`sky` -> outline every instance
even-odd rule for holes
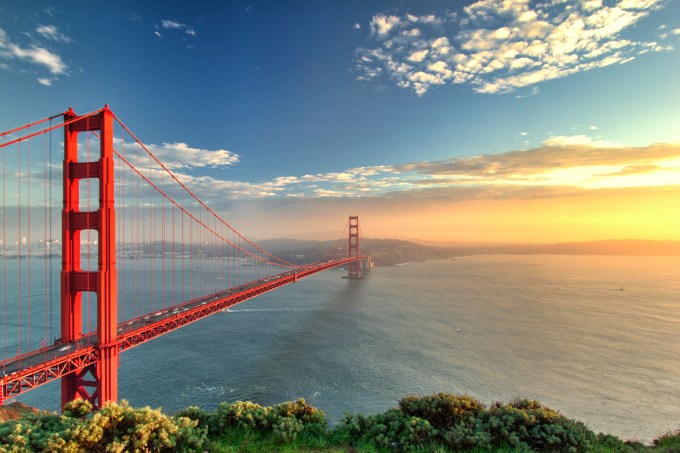
[[[84,113],[109,105],[116,115],[201,198],[245,235],[254,238],[335,238],[350,215],[359,215],[364,236],[435,242],[558,242],[615,239],[680,240],[680,0],[624,0],[332,1],[74,2],[7,0],[0,3],[0,131],[68,110]]]

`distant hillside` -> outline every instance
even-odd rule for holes
[[[601,241],[544,244],[482,244],[468,245],[462,244],[450,247],[459,255],[494,254],[533,254],[588,255],[627,255],[650,256],[654,255],[667,256],[680,255],[680,241],[623,240],[605,240]]]
[[[409,262],[422,261],[430,259],[452,258],[456,253],[455,249],[444,247],[434,247],[422,245],[407,241],[392,239],[362,239],[360,245],[362,253],[370,253],[376,266],[387,266]],[[338,241],[330,241],[292,240],[286,239],[275,239],[257,242],[259,246],[288,261],[295,263],[303,263],[317,260],[323,257],[325,252],[334,249],[337,253]],[[347,244],[343,242],[339,251],[340,255],[345,256],[347,252]]]
[[[653,255],[669,256],[680,255],[680,241],[618,240],[546,244],[460,244],[445,246],[429,246],[403,240],[389,239],[361,239],[361,253],[371,253],[376,266],[386,266],[435,259],[445,259],[463,256],[490,254],[549,254],[572,255]],[[327,251],[334,249],[342,255],[347,253],[347,244],[342,242],[338,251],[338,241],[326,241],[275,239],[258,242],[258,245],[280,257],[294,263],[307,263],[322,258]]]
[[[37,409],[29,406],[20,402],[12,402],[14,403],[7,404],[0,406],[0,424],[10,420],[15,420],[21,417],[26,414],[33,413],[39,413],[41,412]]]

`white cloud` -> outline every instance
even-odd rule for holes
[[[658,6],[659,2],[655,0],[622,0],[618,7],[625,9],[641,10],[653,8]]]
[[[177,174],[180,179],[204,194],[222,199],[303,198],[308,199],[334,197],[350,198],[363,197],[400,197],[409,194],[423,195],[420,191],[450,189],[483,191],[488,194],[495,193],[502,195],[521,187],[542,190],[549,187],[645,187],[663,185],[678,185],[677,174],[680,169],[680,144],[660,144],[637,148],[625,147],[582,135],[549,137],[540,147],[526,150],[447,159],[436,161],[419,161],[403,164],[352,168],[344,171],[300,176],[280,176],[269,180],[251,183],[247,182],[220,180],[214,177]]]
[[[520,58],[514,59],[510,65],[511,70],[512,69],[519,69],[534,65],[535,61],[531,59],[526,57],[524,57]]]
[[[38,78],[37,81],[42,85],[47,86],[51,86],[52,84],[52,80],[47,78]]]
[[[169,20],[162,20],[162,27],[168,29],[181,29],[186,27],[186,25],[175,21]]]
[[[409,61],[414,62],[422,62],[425,58],[429,52],[428,50],[423,50],[419,51],[416,51],[411,54],[408,58]]]
[[[149,149],[163,162],[167,165],[172,168],[211,167],[222,167],[232,165],[239,161],[239,155],[226,150],[209,150],[189,147],[186,143],[177,142],[175,143],[164,143],[161,145],[148,145]]]
[[[57,75],[66,74],[68,68],[59,55],[47,49],[36,44],[26,48],[14,43],[9,40],[5,31],[0,28],[0,59],[10,60],[17,59],[47,68],[52,74]]]
[[[602,0],[584,0],[582,6],[583,10],[589,12],[597,9],[602,7]]]
[[[149,150],[162,162],[169,168],[174,170],[183,169],[188,169],[200,167],[226,167],[237,163],[241,160],[239,155],[230,151],[221,149],[211,150],[191,147],[185,143],[179,142],[174,143],[152,144],[146,145]],[[125,144],[119,139],[114,139],[114,144],[117,148],[121,148]]]
[[[161,23],[162,28],[170,30],[183,30],[185,34],[186,34],[192,37],[196,37],[196,31],[191,27],[187,25],[173,20],[163,19]],[[157,32],[153,32],[158,36],[160,37],[160,34]]]
[[[73,42],[72,39],[58,32],[57,26],[52,25],[40,25],[36,30],[39,34],[48,39],[60,42],[69,43]]]
[[[359,22],[356,22],[353,26],[354,29],[359,30],[361,29],[361,26]]]
[[[367,81],[386,75],[398,86],[422,95],[435,85],[450,84],[466,84],[481,93],[502,93],[580,72],[616,64],[623,64],[644,53],[670,50],[671,46],[662,46],[653,41],[636,41],[622,38],[622,34],[652,12],[665,6],[663,0],[623,0],[618,5],[600,0],[587,0],[578,5],[568,1],[534,2],[527,0],[479,0],[464,8],[461,15],[428,16],[376,14],[371,21],[371,37],[375,46],[357,49],[355,58],[357,79]],[[447,65],[447,72],[443,71],[440,62]],[[680,34],[680,28],[670,33]]]
[[[452,73],[448,66],[446,62],[442,61],[438,61],[434,63],[433,63],[428,66],[428,70],[441,74],[445,77],[449,77]]]
[[[676,35],[680,35],[680,28],[676,28],[671,31],[672,34]]]
[[[574,146],[586,146],[596,148],[621,148],[621,145],[606,141],[594,140],[592,138],[585,135],[575,135],[573,136],[551,136],[543,142],[543,146],[553,146],[557,147]]]
[[[374,16],[370,24],[371,32],[375,34],[379,37],[385,37],[396,25],[400,24],[401,20],[395,16],[388,16],[381,14],[377,14],[379,15]]]
[[[154,31],[154,35],[155,35],[160,38],[162,38],[162,36],[158,31]]]

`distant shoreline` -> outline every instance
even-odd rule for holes
[[[489,255],[562,255],[619,256],[680,256],[680,241],[652,241],[618,240],[548,244],[463,244],[451,246],[440,246],[436,247],[417,244],[412,242],[383,240],[365,240],[366,244],[363,249],[367,253],[371,254],[376,267],[393,266],[399,264],[419,262],[435,259],[453,259],[470,256]]]

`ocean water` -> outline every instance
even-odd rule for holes
[[[333,269],[264,295],[121,354],[119,396],[136,406],[149,405],[173,412],[194,404],[210,410],[222,401],[249,400],[268,405],[301,397],[324,410],[334,423],[346,412],[376,413],[395,406],[403,395],[442,392],[469,393],[486,403],[525,397],[537,400],[587,424],[593,430],[646,441],[680,426],[680,257],[536,256],[476,256],[375,269],[359,282],[342,279],[343,271]],[[59,404],[59,384],[50,384],[21,396],[20,401],[54,410]]]

